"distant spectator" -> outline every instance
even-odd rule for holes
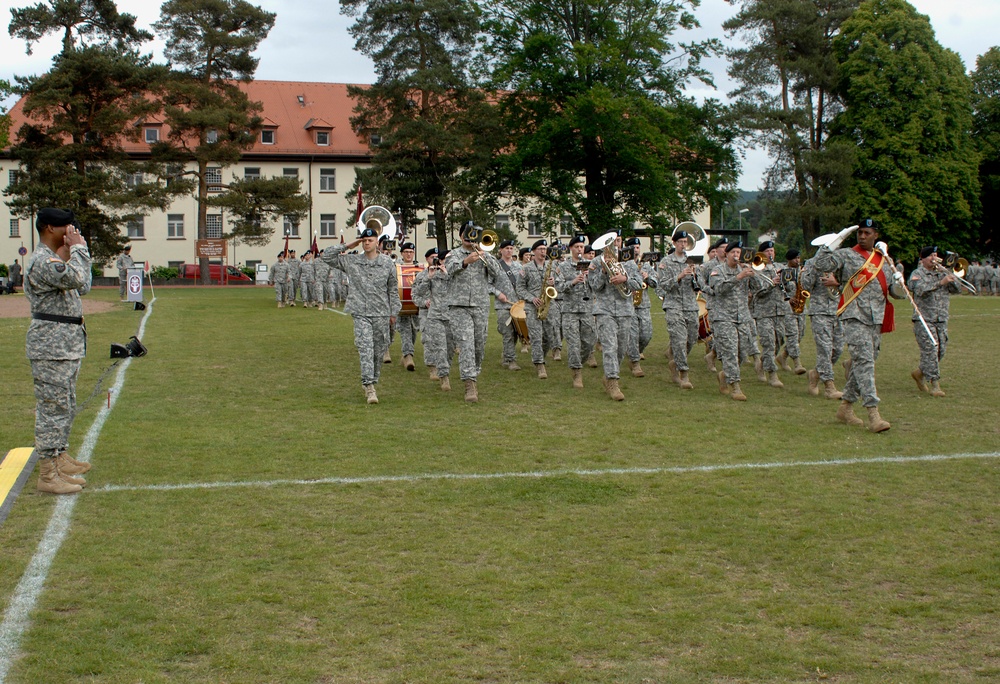
[[[16,288],[21,285],[21,267],[17,259],[15,259],[13,264],[8,267],[8,285],[7,290],[8,294],[12,294],[16,292]]]

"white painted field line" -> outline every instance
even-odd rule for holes
[[[18,652],[21,639],[29,624],[30,615],[42,591],[53,560],[65,538],[69,528],[71,517],[79,495],[58,496],[48,527],[14,592],[0,625],[0,684],[4,684]],[[109,402],[103,405],[86,435],[76,457],[80,461],[89,462],[101,431],[108,416],[115,405],[133,357],[129,357],[122,362],[110,392]],[[142,339],[146,322],[153,310],[154,297],[147,306],[147,311],[141,321],[137,336]]]
[[[461,481],[546,478],[571,476],[590,477],[632,475],[678,474],[805,467],[822,467],[875,464],[901,464],[976,459],[1000,459],[1000,452],[973,453],[841,459],[755,463],[721,464],[651,468],[568,469],[544,471],[525,471],[482,473],[434,473],[353,477],[335,477],[312,479],[287,479],[252,481],[228,481],[196,483],[146,485],[106,485],[90,490],[90,494],[122,492],[241,488],[266,488],[290,485],[346,485],[357,484],[408,483],[426,481]]]

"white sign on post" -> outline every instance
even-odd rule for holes
[[[140,266],[127,269],[126,290],[127,288],[127,302],[143,302],[143,268]]]

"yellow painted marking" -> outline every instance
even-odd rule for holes
[[[0,465],[0,506],[5,502],[12,488],[21,474],[33,451],[32,447],[16,448],[9,451]]]

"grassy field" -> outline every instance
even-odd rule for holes
[[[774,390],[744,372],[745,405],[722,397],[699,357],[690,374],[697,389],[683,393],[667,381],[665,324],[658,313],[644,379],[623,379],[624,403],[611,402],[601,390],[599,369],[584,369],[585,391],[573,391],[567,366],[549,363],[549,380],[499,369],[499,340],[492,325],[478,405],[464,404],[459,381],[452,393],[440,393],[422,369],[408,374],[397,361],[384,368],[377,406],[365,406],[349,317],[326,311],[275,308],[270,289],[160,289],[143,338],[150,354],[134,361],[94,453],[88,489],[79,495],[68,536],[57,555],[8,681],[20,683],[253,682],[980,682],[1000,680],[1000,459],[990,458],[806,465],[819,460],[985,453],[1000,450],[1000,386],[995,375],[1000,299],[953,299],[950,347],[943,366],[945,399],[918,394],[909,374],[918,359],[905,302],[897,308],[898,332],[885,337],[877,371],[882,414],[894,427],[880,436],[835,423],[836,402],[807,396],[805,378],[782,373],[786,388]],[[0,386],[6,398],[0,450],[32,444],[34,402],[23,347],[26,319],[0,320]],[[32,480],[0,531],[0,608],[6,608],[54,510],[54,497],[35,494]],[[123,309],[87,317],[91,352],[81,374],[79,396],[84,400],[107,365],[107,347],[135,333],[142,313]],[[74,443],[79,446],[115,376],[75,422]],[[538,476],[453,479],[438,474],[544,473]],[[803,463],[797,467],[746,468],[757,463]],[[112,301],[117,293],[101,289],[88,296]],[[808,334],[802,359],[810,364],[814,351]],[[654,472],[580,472],[654,468]]]

